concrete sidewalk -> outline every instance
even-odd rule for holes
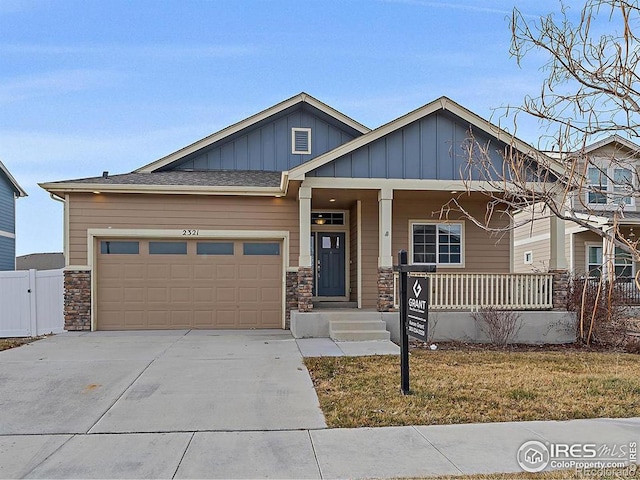
[[[210,431],[162,433],[0,436],[0,477],[5,478],[342,478],[391,478],[523,471],[516,462],[517,451],[524,442],[533,440],[555,443],[591,443],[618,447],[640,441],[640,418],[627,419],[601,419],[560,422],[532,422],[406,427],[265,431]]]

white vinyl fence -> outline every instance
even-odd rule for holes
[[[64,312],[63,269],[57,270],[35,271],[37,270],[0,272],[0,338],[15,337],[27,337],[53,333],[62,333],[64,328]]]

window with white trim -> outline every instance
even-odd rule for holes
[[[291,128],[292,148],[292,154],[311,154],[311,128]]]
[[[523,258],[524,264],[530,265],[533,264],[533,252],[531,251],[528,251],[524,252],[524,260]]]
[[[463,229],[461,223],[412,223],[411,229],[412,233],[412,263],[417,264],[454,265],[462,265]]]
[[[631,254],[616,246],[615,250],[614,263],[615,277],[619,279],[626,279],[634,277],[634,265]],[[587,258],[587,271],[589,277],[597,278],[601,277],[603,264],[603,247],[600,245],[588,245]]]
[[[633,205],[633,200],[632,196],[628,194],[634,190],[633,173],[631,169],[618,166],[606,168],[602,167],[592,166],[587,169],[587,177],[588,187],[587,200],[590,205],[598,205],[613,204],[618,205],[622,204],[629,205]]]

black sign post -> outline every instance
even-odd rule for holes
[[[434,271],[433,266],[408,266],[407,253],[404,249],[398,253],[398,265],[396,269],[400,274],[400,299],[399,303],[400,309],[401,369],[401,391],[404,396],[410,394],[409,370],[409,350],[408,335],[426,342],[428,331],[428,312],[429,278],[411,277],[411,282],[409,286],[409,272],[421,272]]]

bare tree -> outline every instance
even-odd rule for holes
[[[516,126],[520,115],[531,115],[540,121],[543,133],[536,150],[524,151],[515,139],[505,142],[499,153],[504,161],[498,164],[494,161],[496,145],[477,141],[471,130],[464,146],[467,163],[461,172],[463,179],[468,180],[469,190],[480,190],[490,198],[485,218],[476,218],[466,210],[459,196],[442,208],[441,215],[447,215],[453,210],[461,212],[477,224],[490,231],[491,217],[498,215],[511,215],[515,212],[531,212],[529,216],[520,216],[510,229],[539,218],[541,213],[573,222],[595,233],[631,254],[634,261],[640,262],[637,239],[625,237],[619,228],[624,219],[629,197],[640,198],[640,172],[633,156],[640,159],[640,152],[621,150],[610,155],[609,164],[624,167],[628,173],[613,179],[612,169],[603,167],[602,158],[595,162],[587,146],[613,134],[636,141],[640,136],[640,78],[637,73],[640,62],[640,39],[636,31],[640,26],[640,8],[637,1],[613,0],[588,0],[578,12],[561,2],[559,13],[547,15],[532,21],[515,8],[510,23],[512,38],[510,52],[519,65],[533,52],[547,57],[541,68],[546,74],[538,95],[527,96],[520,106],[506,108],[504,118],[511,118]],[[608,228],[603,228],[595,218],[608,215]],[[607,205],[595,209],[591,199]],[[472,185],[471,179],[483,181]]]

